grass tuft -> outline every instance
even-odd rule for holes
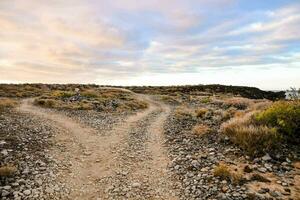
[[[230,167],[228,165],[221,163],[216,167],[215,168],[213,172],[214,176],[219,177],[224,180],[229,180],[234,184],[238,184],[242,182],[243,178],[242,174],[241,174],[230,169]]]
[[[17,171],[16,167],[11,165],[6,165],[8,166],[1,166],[0,169],[0,177],[6,177],[13,176],[16,172]]]
[[[206,125],[202,124],[194,126],[193,130],[193,134],[194,132],[195,134],[200,136],[205,134],[209,133],[211,129]]]
[[[265,125],[259,125],[255,123],[254,117],[255,113],[251,112],[241,117],[237,117],[230,120],[221,125],[221,132],[228,136],[232,142],[239,146],[246,151],[249,155],[254,156],[258,155],[274,150],[277,146],[280,141],[281,137],[278,133],[276,128],[272,128]]]

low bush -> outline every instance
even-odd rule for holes
[[[53,108],[57,105],[57,101],[50,99],[35,99],[34,102],[34,104],[39,106],[49,108]]]
[[[178,118],[189,118],[193,117],[193,113],[192,110],[185,106],[180,106],[176,108],[175,113],[175,117]]]
[[[280,102],[276,102],[271,106],[267,109],[257,114],[255,118],[260,124],[263,124],[269,126],[276,127],[280,133],[288,138],[294,138],[299,139],[300,137],[300,101],[278,101]]]
[[[206,104],[211,102],[212,101],[210,97],[208,96],[209,97],[205,97],[200,100],[200,102]]]
[[[238,109],[243,110],[245,109],[252,103],[251,100],[245,98],[233,97],[235,98],[231,98],[224,101],[224,105],[227,107],[234,107]]]
[[[201,118],[203,118],[206,114],[208,111],[208,109],[204,108],[200,108],[195,111],[196,117]]]
[[[222,124],[221,128],[221,132],[228,136],[234,144],[239,146],[246,151],[249,155],[253,156],[260,155],[266,152],[270,152],[278,147],[278,143],[280,142],[281,138],[277,131],[277,129],[273,127],[273,128],[263,125],[257,124],[254,118],[255,114],[256,113],[252,112],[240,117],[236,117]]]

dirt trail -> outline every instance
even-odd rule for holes
[[[139,94],[139,97],[149,102],[149,107],[148,109],[130,117],[123,122],[118,124],[106,134],[97,134],[97,130],[78,123],[78,122],[62,114],[33,106],[31,99],[24,100],[19,109],[22,112],[26,112],[50,121],[54,126],[60,130],[55,137],[55,141],[58,146],[63,146],[66,151],[60,151],[58,148],[53,150],[54,157],[63,162],[68,160],[69,164],[69,171],[62,171],[61,181],[65,182],[68,187],[71,188],[70,199],[114,199],[114,196],[109,189],[114,183],[102,182],[107,185],[99,184],[102,180],[114,180],[115,173],[121,170],[126,166],[139,165],[139,169],[133,173],[129,173],[126,177],[127,180],[135,180],[137,175],[147,174],[147,186],[152,189],[152,195],[145,196],[139,199],[175,199],[175,197],[160,195],[165,191],[171,191],[171,183],[166,174],[168,160],[164,152],[163,146],[162,125],[169,113],[168,107],[145,96]],[[120,160],[126,160],[127,155],[123,156],[129,151],[123,151],[126,146],[131,143],[139,146],[145,149],[145,154],[137,157],[147,157],[146,162],[135,163],[134,159],[129,159],[127,163],[120,163]],[[131,133],[139,130],[139,134],[146,139],[140,140],[133,140]],[[137,194],[133,191],[131,195],[120,199],[136,199]]]

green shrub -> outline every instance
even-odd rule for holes
[[[264,111],[261,112],[256,115],[256,119],[259,123],[274,127],[276,127],[280,133],[291,138],[299,138],[300,136],[300,101],[278,101],[280,102],[275,102],[274,104]]]
[[[200,100],[201,103],[205,103],[206,104],[211,102],[212,101],[210,97],[208,96],[209,97],[205,97]]]

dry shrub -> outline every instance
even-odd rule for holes
[[[173,104],[178,104],[179,102],[175,97],[167,95],[160,95],[159,99],[160,97],[160,101],[161,100],[166,103]]]
[[[208,109],[206,108],[200,108],[196,110],[195,111],[196,117],[201,118],[203,118],[206,114],[208,111]]]
[[[90,98],[96,98],[100,95],[99,94],[97,91],[93,90],[87,90],[80,93],[80,94],[85,97]]]
[[[50,99],[35,99],[34,102],[34,104],[42,107],[49,108],[54,108],[57,104],[58,101]]]
[[[203,135],[210,132],[211,129],[206,125],[202,124],[194,126],[193,130],[193,134],[194,133],[197,135]]]
[[[12,108],[16,106],[17,105],[17,101],[9,98],[1,98],[0,101],[0,110],[3,110],[8,108]]]
[[[185,106],[180,106],[176,108],[175,113],[175,117],[178,118],[189,118],[193,117],[193,113],[192,110]]]
[[[224,180],[230,180],[232,183],[237,184],[241,183],[243,179],[243,175],[230,169],[230,166],[227,165],[223,163],[220,163],[216,168],[215,166],[214,172],[213,170],[214,176],[219,177]]]
[[[253,102],[250,99],[238,97],[235,97],[231,98],[224,100],[224,105],[228,107],[234,107],[238,109],[243,110],[250,106]]]
[[[234,118],[229,121],[222,124],[221,128],[221,132],[228,136],[232,142],[239,146],[246,151],[249,155],[253,156],[267,152],[275,149],[280,141],[280,137],[278,133],[276,128],[271,128],[267,126],[263,125],[256,124],[254,117],[255,112],[252,112],[247,114],[242,117]]]
[[[251,105],[249,109],[253,111],[257,111],[258,109],[258,111],[267,109],[269,107],[273,104],[272,103],[271,101],[264,100],[266,101],[257,102]]]
[[[11,176],[15,174],[17,170],[15,166],[9,165],[5,166],[1,166],[0,169],[0,177],[7,177]]]

